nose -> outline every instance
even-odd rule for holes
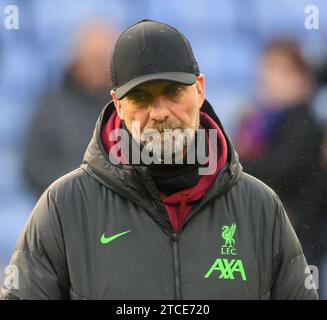
[[[157,96],[153,101],[151,107],[150,114],[150,118],[154,121],[158,122],[162,122],[168,119],[169,115],[169,111],[167,103],[168,103],[166,99],[162,96]]]

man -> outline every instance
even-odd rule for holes
[[[143,20],[124,31],[116,42],[110,60],[113,99],[102,111],[81,167],[54,182],[44,193],[36,205],[18,242],[10,263],[18,269],[19,279],[16,286],[3,286],[2,298],[37,299],[271,299],[316,299],[317,295],[301,247],[278,197],[268,186],[243,172],[236,153],[229,138],[204,94],[204,77],[200,72],[189,43],[183,35],[168,25],[148,20]]]
[[[113,27],[106,23],[90,20],[79,27],[72,39],[73,44],[70,51],[70,62],[67,66],[62,82],[58,87],[47,89],[45,93],[40,100],[36,112],[33,114],[24,144],[23,161],[23,172],[31,190],[39,197],[51,183],[66,173],[76,168],[80,163],[94,128],[94,124],[104,104],[108,99],[109,76],[107,71],[108,57],[108,48],[113,45],[114,33]]]

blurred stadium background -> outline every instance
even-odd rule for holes
[[[0,104],[0,276],[0,283],[16,241],[39,194],[36,190],[32,189],[23,171],[23,150],[33,116],[37,110],[41,97],[48,91],[61,83],[72,58],[72,46],[76,41],[76,34],[81,26],[89,21],[107,21],[112,36],[129,25],[141,19],[146,18],[157,20],[171,24],[184,33],[191,42],[202,73],[206,75],[206,97],[213,105],[227,130],[233,136],[237,117],[243,106],[254,97],[256,89],[256,71],[258,59],[264,43],[275,37],[287,37],[298,41],[305,58],[317,72],[327,63],[327,1],[323,0],[190,0],[169,1],[165,0],[69,0],[46,1],[42,0],[17,1],[1,0],[0,5]],[[327,96],[322,85],[316,91],[312,109],[318,121],[327,124]],[[1,20],[5,18],[4,10],[7,5],[16,5],[19,10],[19,30],[7,30]],[[319,29],[307,30],[304,26],[305,6],[315,4],[319,9]],[[320,281],[320,298],[327,298],[327,284]],[[327,272],[326,264],[320,270],[320,276]],[[110,100],[108,91],[105,100]],[[327,224],[323,227],[327,235]]]

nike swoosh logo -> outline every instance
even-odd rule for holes
[[[108,237],[105,236],[105,233],[103,233],[100,239],[100,243],[103,244],[107,244],[114,240],[115,239],[124,235],[132,231],[133,230],[129,230],[127,231],[126,231],[116,234],[112,236]]]

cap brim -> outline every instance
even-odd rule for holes
[[[195,83],[197,77],[195,74],[179,72],[166,72],[162,73],[155,73],[142,76],[136,78],[129,81],[123,85],[115,89],[116,94],[118,99],[122,99],[127,93],[137,86],[144,83],[156,80],[165,80],[179,83],[187,85],[191,85]]]

